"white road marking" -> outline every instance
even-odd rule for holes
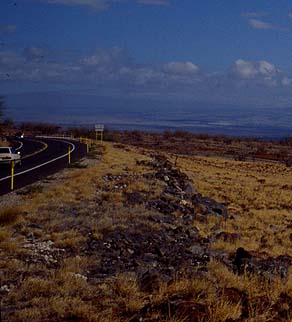
[[[21,172],[16,173],[14,176],[18,176],[25,173],[32,171],[46,165],[56,161],[67,156],[68,156],[69,152],[68,151],[67,153],[51,160],[43,163],[32,168],[25,170]],[[74,144],[70,142],[62,140],[56,140],[59,142],[63,142],[68,144],[72,146],[72,150],[70,152],[71,154],[75,149],[76,148]],[[8,179],[11,178],[11,175],[0,179],[0,182]]]
[[[47,149],[48,145],[45,142],[37,140],[31,140],[33,139],[29,140],[32,141],[40,143],[44,145],[44,147],[43,148],[32,153],[27,155],[24,155],[21,159],[23,160],[33,156],[42,152]]]
[[[21,149],[23,147],[23,143],[19,141],[15,141],[18,143],[20,143],[20,146],[17,148],[15,148],[16,151]]]

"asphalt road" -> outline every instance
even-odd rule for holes
[[[71,163],[73,163],[79,159],[86,155],[86,145],[75,141],[65,139],[41,138],[27,138],[21,141],[17,140],[11,140],[11,145],[21,152],[22,162],[21,166],[15,166],[14,190],[37,181],[60,170],[68,165],[68,155],[69,147],[72,152],[71,155]],[[11,166],[0,165],[0,196],[11,191]]]

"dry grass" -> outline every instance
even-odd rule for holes
[[[21,208],[4,209],[0,214],[0,256],[1,284],[10,288],[3,298],[6,309],[4,318],[9,322],[27,321],[31,322],[82,321],[126,322],[133,321],[203,322],[228,321],[277,321],[274,316],[277,309],[287,315],[281,321],[292,321],[287,312],[292,311],[292,273],[286,280],[276,279],[267,281],[255,275],[245,274],[238,276],[221,262],[211,261],[206,269],[190,275],[181,271],[172,282],[159,281],[153,292],[142,291],[137,274],[133,272],[120,272],[101,281],[89,275],[89,271],[99,266],[101,258],[85,252],[89,234],[93,240],[100,241],[109,233],[117,229],[127,230],[130,226],[138,232],[140,227],[146,227],[151,231],[159,231],[162,224],[146,221],[154,213],[142,203],[131,207],[125,203],[125,194],[136,192],[158,196],[163,188],[163,184],[143,178],[150,170],[142,165],[137,166],[136,161],[151,159],[141,150],[131,147],[106,143],[102,146],[96,146],[92,151],[92,162],[88,168],[71,168],[63,172],[61,180],[22,195]],[[210,237],[221,231],[240,235],[236,240],[218,239],[212,249],[224,250],[233,255],[238,246],[269,256],[292,255],[291,244],[292,204],[292,169],[276,163],[250,162],[237,162],[225,159],[200,157],[179,157],[175,162],[191,178],[198,191],[227,205],[234,218],[226,221],[212,216],[203,221],[193,221],[202,237]],[[52,246],[39,257],[34,256],[36,251],[23,247],[31,240],[30,245],[36,245],[38,241],[51,241]],[[121,176],[124,187],[120,188],[121,180],[104,180],[108,174]],[[103,152],[102,161],[93,159],[98,152]],[[49,258],[56,255],[56,261],[45,261]]]
[[[21,212],[22,212],[19,208],[15,207],[9,207],[11,208],[2,209],[0,212],[0,227],[7,226],[9,226],[15,224],[20,220],[21,216]]]
[[[278,163],[258,162],[237,162],[225,159],[197,157],[180,157],[177,162],[180,167],[191,177],[195,185],[202,194],[213,198],[227,205],[230,210],[234,215],[234,219],[226,222],[220,227],[226,231],[232,233],[239,233],[241,238],[234,243],[226,242],[219,240],[215,248],[218,249],[224,249],[230,252],[234,252],[239,245],[249,250],[260,251],[266,251],[272,256],[277,256],[287,254],[291,256],[292,254],[290,235],[288,227],[292,224],[292,185],[288,185],[292,180],[292,169],[283,165]],[[213,233],[213,229],[209,229],[209,233]]]

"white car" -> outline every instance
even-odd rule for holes
[[[21,164],[21,157],[20,152],[16,152],[16,150],[12,147],[0,147],[0,164],[11,164],[13,160],[14,162],[15,160],[15,164]]]

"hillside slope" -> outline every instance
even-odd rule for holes
[[[292,217],[292,169],[282,164],[263,162],[241,162],[218,158],[191,156],[180,156],[117,144],[106,143],[102,146],[96,146],[87,159],[38,184],[30,186],[1,199],[0,226],[1,313],[3,321],[51,321],[256,321],[292,321],[292,279],[291,275],[292,259],[291,237]]]

